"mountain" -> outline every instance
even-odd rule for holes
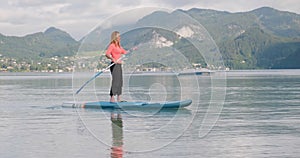
[[[205,27],[218,46],[226,66],[234,69],[279,68],[300,68],[300,60],[299,56],[300,44],[300,15],[293,13],[282,11],[267,7],[263,7],[247,12],[232,13],[221,11],[194,8],[186,11],[180,10],[192,17]],[[162,22],[168,19],[168,23],[172,24],[175,21],[184,21],[184,19],[176,15],[176,12],[168,13],[160,12],[156,12],[145,17],[139,21],[139,23],[146,24],[152,24],[156,22]],[[189,52],[193,62],[200,61],[204,65],[206,64],[199,58],[190,54],[198,50],[187,47],[180,51],[185,52]],[[177,43],[174,47],[181,47],[184,45],[182,41],[178,43],[178,38],[166,38],[172,42]],[[193,27],[192,25],[188,26],[185,26],[186,28]]]
[[[158,47],[163,48],[160,53],[166,53],[171,49],[179,50],[192,63],[200,63],[205,66],[207,63],[197,50],[186,37],[197,35],[200,39],[202,35],[192,30],[193,25],[187,25],[176,28],[175,24],[179,21],[184,22],[186,17],[177,15],[179,11],[185,13],[203,25],[218,47],[224,61],[225,66],[234,69],[252,69],[287,68],[300,68],[300,14],[277,10],[269,7],[263,7],[247,12],[239,12],[235,13],[205,9],[194,8],[187,10],[177,10],[170,13],[159,11],[150,14],[142,18],[135,24],[137,29],[127,32],[125,31],[129,26],[115,28],[111,28],[105,32],[102,27],[101,37],[108,37],[112,29],[118,30],[122,33],[122,43],[123,47],[128,49],[136,45],[143,43],[154,44]],[[45,31],[21,37],[5,36],[0,33],[0,53],[4,56],[18,58],[24,58],[36,60],[40,58],[44,58],[56,56],[73,56],[78,49],[81,42],[86,42],[80,47],[84,51],[93,51],[105,48],[108,42],[100,42],[105,44],[103,46],[99,44],[99,36],[97,30],[93,31],[95,34],[80,41],[75,40],[67,33],[52,26]],[[153,27],[138,27],[141,26],[155,26],[155,24],[163,24],[168,27],[180,32],[180,36],[174,32]],[[206,47],[205,39],[201,39],[204,51],[209,51]],[[156,50],[150,49],[143,54],[150,53]],[[104,41],[108,41],[110,39],[104,39]]]
[[[79,43],[75,40],[67,33],[54,27],[50,27],[44,32],[40,32],[24,36],[25,37],[20,37],[8,36],[0,35],[0,54],[9,57],[13,57],[18,59],[22,58],[29,59],[36,59],[45,57],[62,56],[73,56],[78,49]]]
[[[298,14],[282,11],[267,7],[263,7],[263,8],[256,9],[248,13],[255,15],[258,21],[258,22],[262,28],[271,32],[272,34],[285,37],[300,37],[300,18]]]

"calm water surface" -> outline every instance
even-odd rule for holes
[[[163,75],[126,77],[123,100],[144,100],[148,101],[171,100],[178,100],[192,97],[193,103],[189,108],[177,110],[167,110],[159,111],[147,110],[113,111],[97,109],[73,109],[60,107],[65,102],[74,101],[108,100],[108,93],[110,81],[109,76],[103,75],[85,89],[77,96],[73,97],[72,74],[0,73],[0,143],[0,158],[37,158],[44,157],[67,158],[71,157],[76,158],[88,157],[92,158],[117,157],[196,157],[299,157],[300,135],[300,70],[264,70],[260,71],[232,71],[227,73],[226,92],[226,98],[221,113],[215,113],[210,115],[218,115],[219,119],[215,124],[208,122],[203,122],[211,98],[211,78],[207,76],[196,76],[197,84],[191,76],[182,76],[180,80],[173,76]],[[200,126],[206,126],[215,125],[207,135],[199,136]],[[74,80],[75,87],[81,84]],[[182,80],[187,82],[181,84]]]

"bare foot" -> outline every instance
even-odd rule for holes
[[[121,97],[119,96],[117,96],[117,101],[120,102],[121,102]]]
[[[110,102],[115,102],[115,98],[113,96],[110,98]]]

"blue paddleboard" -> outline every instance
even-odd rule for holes
[[[95,102],[77,103],[63,103],[62,107],[77,108],[100,108],[104,109],[106,108],[119,109],[138,108],[161,108],[159,109],[166,108],[180,108],[189,106],[192,102],[192,100],[188,99],[190,100],[177,101],[163,102],[159,103],[145,102],[109,102],[103,101]]]

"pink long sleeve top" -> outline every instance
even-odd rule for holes
[[[126,50],[124,50],[121,46],[119,47],[117,46],[113,43],[111,43],[108,48],[105,54],[109,56],[111,55],[113,59],[114,58],[116,60],[117,60],[123,55],[121,54],[125,54],[127,53]]]

